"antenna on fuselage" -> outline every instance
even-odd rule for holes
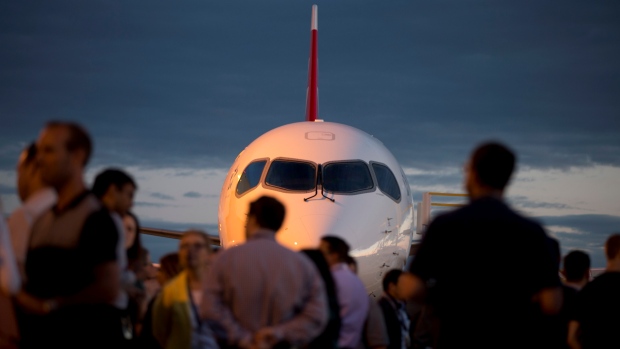
[[[306,121],[316,121],[318,114],[318,7],[316,4],[312,6],[311,31],[311,37],[310,52],[308,72],[308,81],[306,107]]]

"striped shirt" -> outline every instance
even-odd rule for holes
[[[236,345],[242,340],[251,340],[252,336],[257,330],[267,327],[273,328],[286,341],[293,345],[304,345],[319,335],[327,323],[328,309],[324,284],[315,266],[306,256],[288,249],[277,243],[274,231],[262,230],[251,236],[245,244],[219,252],[210,269],[205,299],[203,299],[202,309],[207,318],[220,324],[226,332],[225,337],[229,344]]]

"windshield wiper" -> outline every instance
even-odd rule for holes
[[[310,199],[316,196],[317,196],[318,192],[319,179],[321,175],[321,166],[319,163],[318,167],[318,171],[317,176],[315,180],[315,194],[307,198],[304,198],[305,203],[306,202]]]

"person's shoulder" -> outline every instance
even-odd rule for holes
[[[383,313],[388,312],[392,312],[393,310],[393,308],[389,300],[384,296],[383,296],[379,298],[379,299],[376,303],[377,306]]]
[[[596,289],[613,287],[620,288],[620,272],[613,272],[607,271],[594,278],[594,280],[590,281],[584,288],[584,290]]]
[[[225,267],[232,262],[238,262],[243,261],[247,258],[239,258],[249,254],[256,250],[254,246],[246,242],[241,244],[227,247],[221,247],[219,251],[216,253],[214,258],[211,264],[211,267],[217,269],[221,266]]]
[[[187,281],[186,271],[181,271],[181,272],[168,281],[165,285],[161,288],[163,293],[169,293],[179,289],[179,288],[183,288],[183,290],[186,286],[186,279]]]
[[[22,209],[26,210],[33,218],[37,218],[39,216],[43,213],[50,210],[53,205],[57,202],[57,195],[56,191],[52,188],[46,187],[36,192],[29,197],[24,204]]]
[[[111,213],[106,209],[102,207],[98,207],[93,209],[93,211],[89,213],[86,219],[87,219],[87,224],[115,224]]]

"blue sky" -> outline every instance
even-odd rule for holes
[[[603,266],[602,244],[609,233],[620,231],[620,5],[615,1],[399,1],[315,1],[319,6],[319,118],[360,128],[383,141],[405,168],[417,203],[424,191],[462,192],[460,168],[474,146],[485,139],[501,139],[519,154],[519,169],[507,195],[514,207],[544,223],[549,232],[560,239],[563,249],[580,248],[591,252],[595,266]],[[311,3],[306,1],[187,1],[179,3],[157,0],[145,2],[73,1],[6,1],[0,2],[0,196],[8,212],[16,206],[14,168],[20,149],[36,137],[46,119],[71,119],[86,125],[95,139],[95,154],[88,173],[89,180],[104,166],[120,166],[135,174],[140,187],[135,209],[145,225],[182,229],[194,225],[216,232],[217,199],[225,173],[238,153],[252,140],[272,128],[304,119]]]

